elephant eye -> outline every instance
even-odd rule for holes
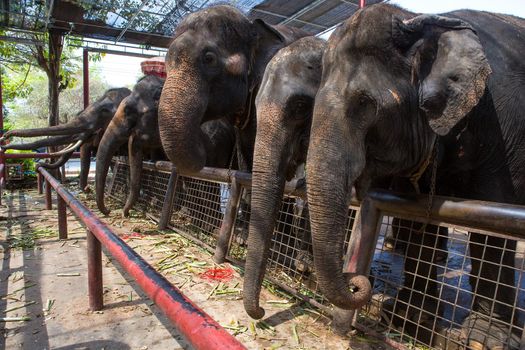
[[[358,102],[360,106],[364,106],[365,105],[369,102],[369,98],[367,96],[363,95],[362,94],[359,98]]]
[[[299,120],[303,120],[307,118],[311,115],[312,109],[313,99],[309,97],[304,96],[300,96],[295,98],[290,101],[291,102],[290,106],[292,107],[293,111],[292,115],[294,119]]]
[[[214,53],[210,51],[208,51],[204,54],[203,59],[204,63],[207,65],[215,65],[217,61],[217,55]]]

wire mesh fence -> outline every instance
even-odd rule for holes
[[[374,290],[372,300],[357,316],[357,325],[360,329],[383,335],[392,342],[415,348],[464,349],[468,338],[489,346],[495,342],[503,343],[507,349],[519,349],[520,344],[525,344],[525,242],[497,233],[458,227],[444,223],[423,225],[419,222],[382,215],[379,238],[376,245],[370,275]],[[308,216],[308,208],[303,198],[286,194],[283,199],[274,232],[266,276],[287,290],[314,300],[319,305],[331,306],[319,291],[313,266],[311,235]],[[192,237],[212,250],[215,246],[231,192],[229,183],[198,179],[178,175],[176,181],[170,226],[179,232]],[[240,203],[237,208],[227,257],[233,262],[241,262],[245,259],[250,213],[248,186],[243,186]],[[139,203],[142,209],[159,216],[166,193],[170,172],[151,169],[145,171]],[[121,199],[127,192],[127,167],[124,162],[115,167],[115,175],[108,192]],[[352,206],[349,210],[345,242],[348,244],[359,208]]]
[[[176,229],[190,235],[209,246],[215,246],[220,228],[224,215],[227,202],[230,196],[230,191],[227,185],[219,183],[195,179],[183,176],[178,176],[177,180],[174,203],[174,208],[171,217],[171,226]]]
[[[373,330],[399,342],[421,348],[464,349],[469,340],[486,346],[497,343],[504,344],[504,349],[519,349],[523,344],[525,316],[525,242],[502,237],[492,232],[484,232],[443,225],[422,225],[421,223],[384,216],[382,222],[380,238],[376,245],[371,274],[374,282],[374,297],[360,315],[359,323],[366,328]]]
[[[167,190],[168,182],[170,174],[168,173],[159,171],[154,168],[153,163],[147,163],[145,162],[142,169],[141,186],[138,200],[136,205],[137,209],[143,210],[156,217],[159,216],[163,206],[164,200]],[[122,161],[113,161],[112,166],[107,183],[109,184],[108,192],[115,198],[123,202],[125,202],[130,191],[129,184],[129,165]]]

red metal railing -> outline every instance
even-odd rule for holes
[[[61,238],[67,238],[66,205],[87,226],[89,304],[92,310],[99,310],[103,307],[102,278],[101,243],[107,250],[136,281],[145,292],[167,316],[195,349],[246,349],[243,345],[201,309],[197,306],[168,281],[122,240],[103,222],[77,199],[44,168],[39,168],[38,172],[42,175],[46,183],[46,188],[54,188],[57,193],[58,200],[59,230]],[[46,203],[50,207],[51,196],[46,197]]]
[[[37,159],[52,158],[56,158],[57,156],[52,155],[49,153],[4,153],[2,156],[6,159],[26,159],[33,158]],[[71,157],[72,158],[79,158],[80,156],[80,152],[74,152]]]
[[[1,163],[0,164],[0,205],[2,202],[3,189],[5,185],[4,170],[5,172],[5,164]]]

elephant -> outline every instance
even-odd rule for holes
[[[427,188],[435,187],[435,194],[525,205],[525,156],[519,151],[525,149],[525,87],[523,53],[525,49],[525,20],[512,16],[465,10],[451,12],[443,15],[418,15],[388,4],[376,4],[359,10],[332,34],[323,58],[323,72],[320,87],[315,100],[307,162],[307,193],[312,231],[314,262],[321,291],[336,306],[349,309],[355,306],[342,269],[342,251],[350,188],[355,185],[359,197],[363,199],[373,179],[389,176],[412,177],[430,163],[429,170],[435,174],[435,182],[426,183]],[[513,266],[516,241],[470,232],[470,254],[473,258],[470,283],[474,292],[472,309],[463,322],[465,345],[475,348],[519,347],[515,334],[511,334],[512,310],[516,295]],[[483,252],[485,242],[492,247]],[[424,293],[435,294],[428,289]]]
[[[108,90],[98,99],[82,111],[78,113],[76,118],[65,124],[43,128],[14,130],[10,130],[4,134],[1,140],[7,139],[11,137],[27,137],[48,136],[45,138],[34,142],[23,144],[10,144],[1,146],[4,149],[18,149],[29,150],[42,147],[65,145],[72,144],[61,151],[54,153],[61,158],[56,162],[52,164],[42,164],[42,166],[55,169],[63,165],[71,156],[74,150],[80,146],[81,158],[81,169],[79,183],[81,190],[86,190],[92,153],[95,153],[97,147],[103,133],[117,109],[122,100],[132,92],[126,88],[114,88]]]
[[[306,158],[314,99],[320,83],[322,54],[326,46],[326,41],[315,37],[304,37],[278,51],[268,63],[255,101],[257,117],[257,132],[255,142],[252,182],[251,215],[249,230],[244,282],[244,306],[247,313],[253,318],[258,319],[264,317],[264,310],[259,305],[259,297],[269,253],[272,236],[283,195],[285,181],[293,178],[299,165],[305,162]],[[294,216],[286,214],[286,218]]]
[[[259,19],[250,22],[237,8],[226,5],[215,5],[190,14],[184,18],[177,27],[166,57],[167,78],[159,104],[159,125],[161,140],[167,156],[181,172],[191,174],[199,171],[206,163],[208,156],[205,145],[206,138],[199,126],[204,122],[224,117],[236,127],[236,151],[240,170],[251,172],[256,128],[254,100],[267,63],[279,49],[308,34],[300,29],[278,25],[272,26]]]
[[[130,189],[123,210],[123,216],[127,218],[130,209],[134,206],[138,198],[140,190],[143,157],[145,153],[151,155],[151,159],[156,160],[164,159],[158,128],[158,103],[164,82],[162,78],[152,75],[146,75],[137,81],[130,95],[123,99],[106,129],[98,146],[96,165],[96,199],[99,210],[107,216],[110,212],[104,204],[104,190],[107,175],[113,155],[124,143],[128,143],[128,156],[130,167]]]
[[[110,212],[104,204],[104,190],[107,175],[112,158],[118,148],[127,141],[128,145],[128,155],[130,166],[130,189],[123,210],[123,216],[127,218],[130,209],[134,206],[138,198],[141,185],[143,156],[146,151],[150,153],[153,160],[159,160],[165,157],[161,144],[158,126],[158,103],[165,80],[159,77],[151,75],[146,75],[138,81],[133,88],[132,93],[121,102],[115,115],[108,126],[100,142],[97,154],[96,191],[97,206],[102,213],[106,215]],[[210,157],[207,162],[207,166],[220,167],[227,167],[232,156],[234,141],[233,127],[226,121],[220,119],[202,124],[201,130],[207,137],[207,147]],[[198,204],[203,207],[203,203]]]

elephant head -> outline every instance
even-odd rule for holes
[[[222,5],[204,9],[188,15],[178,26],[166,57],[167,80],[161,96],[159,108],[159,127],[163,147],[170,160],[183,172],[198,172],[205,164],[207,159],[206,138],[200,127],[203,122],[224,117],[234,124],[245,124],[254,112],[253,101],[259,83],[267,63],[277,50],[305,34],[282,27],[273,27],[260,20],[250,21],[234,7]]]
[[[259,297],[269,251],[271,239],[283,195],[285,181],[292,179],[298,166],[306,161],[306,157],[314,99],[318,89],[321,77],[321,58],[327,42],[314,37],[305,37],[280,50],[272,59],[266,68],[260,88],[256,98],[257,124],[257,131],[254,154],[251,202],[251,213],[244,283],[244,303],[247,313],[254,318],[262,318],[265,312],[259,305]]]
[[[409,175],[417,170],[432,151],[436,134],[445,135],[476,106],[484,93],[487,77],[491,71],[476,33],[468,24],[458,19],[427,15],[417,16],[390,5],[381,4],[370,6],[357,12],[332,34],[323,59],[323,72],[321,84],[315,101],[307,163],[307,191],[311,221],[315,267],[321,291],[335,305],[342,308],[354,308],[353,298],[341,268],[345,226],[351,189],[355,185],[359,196],[363,196],[372,179],[390,175]]]
[[[128,143],[128,155],[130,162],[130,190],[123,211],[124,216],[128,215],[130,209],[135,203],[139,193],[142,168],[142,146],[152,149],[161,147],[158,129],[158,104],[164,83],[164,79],[151,75],[147,75],[139,80],[134,87],[130,95],[123,99],[103,135],[98,147],[96,169],[96,199],[99,210],[107,216],[109,212],[104,203],[104,187],[111,160],[115,153],[124,143]]]
[[[38,147],[51,146],[57,146],[67,144],[67,141],[75,138],[85,140],[91,137],[100,130],[106,127],[123,98],[129,95],[132,92],[126,88],[117,88],[107,90],[102,96],[82,111],[78,113],[76,117],[66,124],[42,128],[10,130],[3,135],[2,140],[12,137],[30,137],[66,135],[61,137],[53,137],[39,141]],[[6,149],[33,149],[28,147],[36,145],[32,144],[9,144],[2,147]]]
[[[62,156],[58,162],[51,164],[43,164],[41,165],[50,168],[57,168],[64,164],[70,157],[76,148],[81,147],[81,163],[80,186],[83,191],[86,188],[89,171],[89,167],[91,160],[91,150],[97,146],[100,132],[106,128],[121,101],[132,92],[126,88],[115,88],[108,90],[98,99],[82,111],[78,113],[76,117],[66,124],[43,128],[29,129],[11,130],[5,133],[2,139],[6,139],[12,137],[29,137],[46,136],[48,137],[31,143],[21,144],[10,144],[1,147],[5,149],[20,149],[29,150],[44,147],[66,145],[71,144],[55,154]]]

